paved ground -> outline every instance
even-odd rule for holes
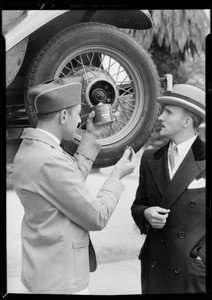
[[[90,274],[90,294],[97,295],[112,295],[141,294],[140,281],[140,263],[137,257],[145,237],[140,235],[139,231],[135,225],[130,213],[130,207],[134,198],[138,182],[138,175],[140,155],[139,152],[137,156],[138,160],[137,166],[134,173],[123,179],[125,186],[125,190],[107,226],[101,232],[91,232],[91,238],[96,251],[98,266],[96,272]],[[20,281],[21,267],[21,247],[20,230],[23,213],[23,209],[16,194],[10,189],[7,193],[7,267],[8,293],[23,293],[27,292]],[[98,192],[102,184],[111,171],[111,168],[106,168],[92,172],[89,176],[86,183],[94,195]]]
[[[141,294],[140,277],[140,265],[138,260],[129,260],[125,261],[109,263],[105,263],[99,264],[97,270],[90,274],[90,278],[89,291],[91,295],[122,295],[137,294]],[[24,294],[28,292],[22,284],[20,278],[20,274],[8,277],[8,284],[7,293],[19,293]]]

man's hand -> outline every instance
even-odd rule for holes
[[[132,148],[132,154],[130,148],[127,148],[124,153],[120,160],[116,163],[112,171],[111,176],[111,177],[115,177],[119,179],[123,178],[125,176],[130,174],[134,171],[136,164],[136,158],[134,150]]]
[[[144,215],[147,220],[153,228],[155,228],[159,229],[163,228],[166,223],[166,221],[170,211],[170,209],[165,209],[158,206],[153,206],[155,207],[150,207],[145,209],[144,211]]]

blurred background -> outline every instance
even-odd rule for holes
[[[173,75],[173,84],[191,84],[205,91],[206,84],[205,75],[205,56],[206,46],[205,41],[206,37],[210,32],[210,10],[149,10],[150,13],[153,20],[153,28],[146,30],[137,30],[127,29],[125,31],[130,33],[141,42],[150,54],[157,67],[159,77],[163,77],[165,73]],[[160,139],[158,133],[158,127],[156,126],[155,130],[144,147],[149,147],[160,146],[166,142],[166,139]],[[205,124],[203,124],[199,129],[199,134],[202,139],[205,140]]]

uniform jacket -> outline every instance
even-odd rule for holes
[[[68,154],[49,136],[44,132],[39,132],[30,127],[26,133],[14,160],[14,188],[24,208],[24,214],[21,233],[22,237],[22,281],[28,290],[33,293],[72,293],[87,288],[89,280],[89,272],[96,269],[96,260],[95,253],[89,238],[89,231],[101,230],[107,223],[124,189],[123,184],[115,178],[108,178],[103,185],[97,196],[92,195],[85,183],[87,176],[100,149],[100,144],[92,141],[90,134],[86,132],[73,158]]]
[[[153,149],[145,151],[141,159],[139,185],[136,193],[136,197],[131,208],[133,218],[140,230],[141,234],[146,234],[146,238],[139,256],[142,268],[142,293],[156,294],[167,293],[194,293],[205,292],[205,234],[206,220],[205,191],[205,187],[193,188],[189,188],[194,182],[205,178],[205,144],[197,137],[189,151],[170,182],[168,172],[168,165],[167,160],[168,144],[157,150]],[[163,229],[153,229],[146,220],[143,214],[144,209],[151,206],[158,206],[171,209],[167,221]],[[200,260],[195,259],[198,255],[203,259]]]

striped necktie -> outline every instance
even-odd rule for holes
[[[175,165],[176,155],[177,157],[178,151],[176,144],[170,152],[169,155],[169,161],[171,169],[172,171]]]

